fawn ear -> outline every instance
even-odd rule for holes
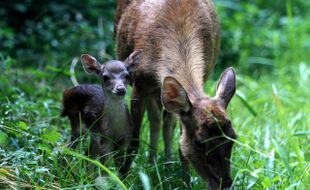
[[[236,90],[236,75],[234,69],[231,67],[230,67],[223,72],[221,76],[217,86],[216,99],[218,99],[219,100],[221,105],[226,109],[230,101],[234,95]]]
[[[102,69],[103,65],[102,65],[93,57],[87,54],[82,54],[80,59],[81,59],[83,66],[84,70],[88,73],[92,73],[99,74]]]
[[[128,56],[128,57],[125,61],[125,65],[129,73],[130,72],[134,72],[138,67],[140,63],[142,58],[143,50],[141,49],[136,51],[135,51]]]
[[[171,77],[166,77],[164,80],[162,89],[161,98],[164,106],[166,110],[170,112],[179,114],[183,112],[188,112],[190,109],[190,103],[185,90],[181,85],[175,78]]]

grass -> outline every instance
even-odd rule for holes
[[[288,65],[289,68],[278,70],[274,69],[273,73],[263,76],[259,79],[254,79],[237,71],[238,91],[228,109],[229,114],[239,138],[235,142],[232,159],[232,175],[234,179],[234,183],[238,189],[310,189],[309,175],[310,171],[310,151],[309,147],[310,133],[309,127],[310,123],[310,107],[308,82],[310,78],[310,66],[302,61]],[[59,189],[94,188],[96,181],[93,176],[89,176],[87,172],[87,162],[95,163],[95,167],[103,173],[107,170],[97,162],[92,161],[76,153],[62,151],[64,145],[69,139],[69,122],[59,116],[60,110],[61,90],[44,85],[38,88],[41,84],[35,81],[33,85],[29,85],[33,72],[11,67],[6,72],[2,79],[1,98],[0,158],[1,162],[0,179],[1,186],[19,189],[20,188]],[[141,134],[142,138],[140,151],[136,158],[129,176],[124,182],[123,188],[136,189],[165,189],[184,188],[177,151],[178,145],[179,128],[176,129],[174,137],[174,155],[171,163],[165,163],[163,156],[163,143],[161,138],[157,162],[154,166],[147,163],[149,131],[148,123],[145,118]],[[194,189],[200,189],[206,186],[201,179],[193,172],[192,184]],[[206,85],[207,90],[213,96],[216,81],[210,80]],[[118,189],[121,182],[109,180],[110,187]],[[5,76],[14,73],[19,77],[17,78]],[[117,169],[111,165],[110,170],[116,173]],[[34,75],[41,78],[40,74]],[[14,84],[13,88],[8,86]],[[109,172],[110,177],[114,176]]]
[[[227,109],[238,137],[235,141],[231,162],[234,185],[239,189],[310,189],[310,94],[309,83],[310,79],[309,32],[309,25],[303,23],[308,19],[295,16],[292,7],[293,1],[287,1],[287,24],[279,30],[271,27],[274,17],[268,18],[268,25],[255,33],[245,33],[242,39],[237,31],[233,37],[233,43],[238,42],[233,48],[243,48],[236,67],[237,75],[237,94]],[[179,126],[175,130],[172,161],[168,163],[164,161],[163,152],[163,138],[160,139],[158,157],[155,164],[148,164],[149,142],[149,133],[148,120],[144,119],[141,135],[141,146],[128,177],[121,182],[117,177],[117,171],[112,162],[104,166],[97,161],[85,157],[79,150],[74,151],[64,148],[70,137],[70,128],[68,120],[60,117],[62,91],[67,87],[72,86],[70,79],[70,63],[61,63],[61,67],[48,66],[41,69],[31,68],[21,68],[14,58],[0,56],[0,155],[0,188],[19,189],[94,189],[98,187],[104,189],[186,189],[183,181],[178,154]],[[251,47],[246,45],[252,41],[256,45],[254,49],[264,42],[271,51],[272,57],[265,58],[261,52],[251,52]],[[205,91],[213,96],[221,65],[217,65],[216,74],[205,84]],[[204,189],[206,185],[193,169],[191,183],[194,189]],[[89,173],[89,165],[94,168],[94,173]],[[81,70],[81,66],[78,62],[76,70]],[[78,73],[77,79],[81,81],[82,76]],[[227,1],[219,1],[219,11],[222,3]],[[238,20],[242,22],[246,27],[247,21]],[[97,174],[105,174],[101,179]],[[244,19],[237,15],[235,19]],[[224,25],[227,21],[222,18]],[[253,12],[258,12],[250,7]],[[50,65],[47,60],[45,65]]]

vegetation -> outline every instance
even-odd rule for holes
[[[1,2],[0,11],[0,60],[0,188],[19,189],[29,188],[44,189],[93,189],[96,185],[104,189],[184,189],[178,153],[179,126],[175,130],[173,162],[165,163],[163,156],[163,144],[161,140],[157,163],[152,165],[147,163],[149,130],[147,119],[143,123],[141,148],[134,162],[129,176],[121,182],[115,175],[117,169],[111,163],[105,166],[84,156],[80,150],[72,150],[65,148],[70,136],[70,129],[68,120],[60,117],[62,93],[65,88],[72,86],[70,70],[71,61],[82,53],[89,52],[104,61],[114,57],[113,18],[115,4],[114,0],[96,1],[92,0],[63,2],[59,0],[48,2],[36,0]],[[215,85],[220,73],[225,67],[234,66],[238,76],[237,96],[233,99],[228,111],[238,136],[235,142],[232,159],[232,175],[237,189],[310,189],[310,103],[309,99],[310,63],[310,11],[310,1],[276,0],[272,1],[254,0],[214,0],[221,23],[222,41],[221,54],[214,74],[206,84],[205,91],[214,96]],[[96,78],[84,75],[81,64],[77,64],[74,75],[80,83],[98,82]],[[192,184],[194,189],[202,189],[206,185],[193,170]],[[107,178],[99,178],[89,174],[87,169],[89,164],[93,164],[97,174],[108,172]]]

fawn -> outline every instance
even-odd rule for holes
[[[211,189],[231,188],[232,182],[230,175],[230,161],[233,140],[236,136],[226,112],[227,107],[235,91],[235,72],[231,67],[223,73],[219,83],[216,96],[212,98],[203,92],[204,83],[213,70],[219,50],[220,41],[218,20],[211,0],[139,0],[135,1],[119,0],[115,20],[117,51],[117,56],[121,59],[127,56],[134,49],[143,49],[144,53],[140,66],[135,72],[131,105],[131,113],[134,129],[134,137],[129,150],[133,152],[138,151],[140,127],[145,110],[147,110],[151,129],[151,149],[150,160],[155,158],[162,113],[162,104],[165,108],[163,122],[164,129],[165,153],[167,159],[171,158],[171,142],[173,130],[177,115],[180,119],[182,124],[182,133],[180,143],[180,155],[184,170],[188,171],[187,161],[190,161],[200,176],[207,181]]]
[[[142,51],[139,50],[132,53],[124,62],[115,60],[109,61],[105,64],[101,64],[93,57],[87,54],[82,54],[81,59],[85,72],[95,74],[101,79],[101,86],[89,84],[87,85],[81,85],[65,90],[63,97],[63,105],[62,116],[68,116],[70,121],[72,130],[71,139],[72,147],[76,146],[77,141],[81,134],[85,134],[86,130],[90,130],[90,154],[93,158],[100,156],[101,162],[105,162],[107,153],[115,152],[115,163],[120,169],[120,174],[124,177],[127,173],[130,167],[124,156],[130,139],[132,135],[132,124],[128,109],[124,97],[126,93],[128,84],[130,83],[131,76],[138,66],[141,59]],[[80,123],[82,123],[83,127],[80,127]]]

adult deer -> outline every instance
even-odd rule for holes
[[[223,73],[218,85],[216,96],[211,98],[203,92],[203,86],[208,77],[213,70],[219,49],[219,25],[215,11],[210,0],[119,0],[115,21],[117,49],[118,58],[122,59],[135,49],[143,49],[144,53],[141,63],[134,74],[133,92],[131,102],[131,112],[133,120],[134,129],[133,133],[135,140],[131,142],[131,151],[136,152],[139,146],[139,138],[140,128],[145,109],[147,110],[151,129],[151,160],[155,157],[163,105],[167,111],[164,115],[164,130],[165,152],[167,159],[171,156],[171,139],[176,114],[182,122],[182,132],[180,144],[183,161],[183,166],[186,171],[188,159],[196,170],[208,183],[211,189],[220,189],[229,187],[233,184],[230,175],[230,159],[233,142],[230,140],[236,136],[226,113],[226,109],[235,91],[235,71],[230,68]]]

